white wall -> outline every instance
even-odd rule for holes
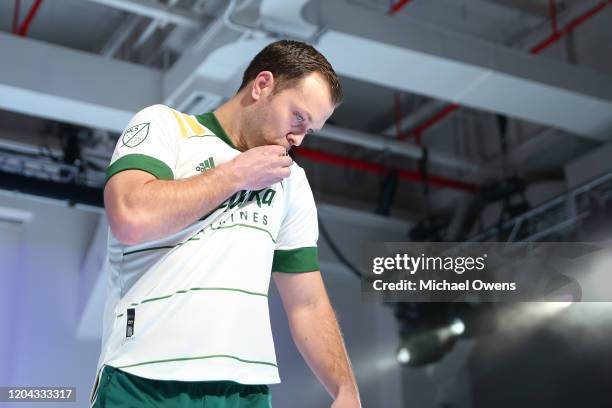
[[[87,310],[98,302],[83,303],[81,290],[90,290],[83,280],[91,280],[87,254],[92,252],[91,243],[101,244],[96,234],[101,215],[80,209],[70,208],[56,202],[2,193],[0,197],[0,207],[21,209],[33,213],[32,220],[22,226],[0,224],[0,311],[0,384],[20,386],[77,386],[77,403],[70,403],[71,407],[88,407],[87,401],[100,349],[99,339],[83,333],[82,317],[87,315],[88,326],[101,327],[101,310]],[[360,298],[360,282],[335,260],[320,237],[322,270],[332,302],[337,312],[362,393],[365,407],[402,407],[401,371],[395,360],[397,337],[396,324],[389,307],[362,302]],[[273,400],[276,407],[290,406],[294,408],[324,406],[332,400],[310,372],[291,340],[284,311],[273,283],[270,292],[271,317],[283,384],[272,386]],[[348,258],[355,259],[362,242],[381,239],[400,240],[404,238],[407,224],[359,212],[350,212],[323,206],[321,213],[327,227]],[[86,296],[98,298],[95,286]],[[46,403],[46,407],[66,406]],[[415,388],[410,394],[420,392]]]
[[[71,407],[85,407],[99,348],[98,341],[79,341],[74,337],[79,313],[77,309],[79,273],[82,260],[99,217],[98,214],[20,197],[13,197],[2,194],[0,198],[0,206],[25,210],[33,213],[33,220],[17,230],[13,228],[0,228],[0,278],[0,292],[2,304],[0,315],[0,358],[0,384],[7,386],[77,386],[77,403],[70,403]],[[67,404],[44,403],[45,407],[59,407]],[[2,405],[23,407],[22,403]]]

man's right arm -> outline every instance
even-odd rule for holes
[[[206,172],[186,179],[172,180],[161,180],[146,172],[139,170],[125,170],[111,177],[105,186],[104,195],[105,208],[111,229],[118,240],[126,245],[133,245],[167,236],[179,231],[211,212],[234,193],[241,190],[256,190],[267,187],[287,177],[290,173],[291,158],[285,155],[285,149],[281,146],[263,146],[254,148],[240,154],[232,160]]]

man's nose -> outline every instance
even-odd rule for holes
[[[291,146],[300,146],[304,138],[305,134],[305,133],[300,134],[290,133],[287,138]]]

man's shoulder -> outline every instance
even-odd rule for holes
[[[182,117],[183,118],[187,116],[192,116],[172,108],[172,107],[162,104],[154,104],[156,105],[151,105],[142,109],[135,114],[138,116],[142,116],[152,118],[150,119],[164,120],[172,122],[180,121]]]
[[[305,172],[303,168],[299,164],[294,161],[290,168],[291,172],[290,176],[286,179],[287,185],[286,183],[287,188],[291,191],[299,191],[303,192],[306,191],[310,191],[310,186]]]
[[[148,123],[152,126],[156,125],[166,128],[173,123],[178,112],[167,106],[162,104],[154,104],[146,107],[135,113],[130,122],[130,124],[139,123]]]
[[[137,122],[143,122],[156,123],[164,129],[184,139],[194,136],[214,135],[214,133],[198,120],[198,116],[185,113],[163,104],[155,104],[142,109],[133,118],[138,118]]]
[[[291,173],[289,177],[293,182],[302,182],[306,180],[307,180],[307,178],[304,169],[295,161],[294,160],[290,167]]]
[[[138,115],[172,115],[172,113],[173,109],[166,105],[162,104],[155,104],[143,108],[135,114]]]

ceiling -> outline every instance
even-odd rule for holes
[[[0,41],[5,57],[0,63],[0,146],[6,155],[28,151],[32,160],[53,161],[48,156],[63,157],[62,124],[74,125],[92,181],[111,154],[114,142],[132,114],[145,106],[160,102],[193,113],[211,110],[234,93],[245,65],[259,49],[280,36],[308,40],[326,55],[342,79],[347,99],[331,118],[327,127],[306,141],[304,147],[358,162],[402,169],[409,175],[400,180],[394,198],[393,215],[414,219],[433,211],[452,209],[453,201],[470,193],[455,182],[479,184],[486,179],[516,174],[537,179],[559,173],[565,162],[609,141],[612,136],[612,8],[597,0],[556,1],[556,19],[560,32],[570,27],[557,41],[542,42],[551,38],[551,17],[548,0],[412,0],[390,13],[396,2],[379,0],[245,0],[241,1],[201,0],[43,0],[24,37],[12,33],[14,1],[0,1]],[[304,158],[298,159],[309,175],[315,194],[325,201],[372,210],[381,202],[382,175]],[[440,177],[428,187],[409,179],[422,175],[423,147],[427,148],[427,174]],[[505,153],[501,150],[499,117],[506,118]],[[35,0],[22,0],[19,19],[23,21]],[[539,149],[528,148],[538,138],[542,140]],[[406,139],[396,141],[398,125]],[[416,144],[415,132],[420,134],[422,145]]]

